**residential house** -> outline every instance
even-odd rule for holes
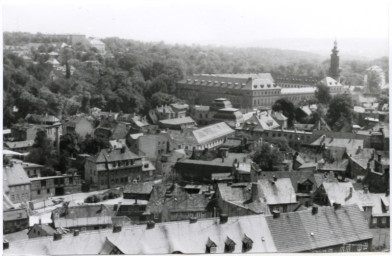
[[[363,216],[357,205],[347,205],[339,207],[313,207],[307,210],[295,212],[281,213],[277,213],[272,216],[265,216],[266,220],[278,252],[284,253],[305,252],[317,253],[350,252],[365,252],[371,250],[373,237]]]
[[[111,121],[111,120],[106,119],[101,121],[100,125],[95,129],[94,134],[95,136],[105,138],[109,140],[114,140],[123,139],[127,136],[129,129],[128,125],[125,123],[115,121]]]
[[[211,124],[213,116],[215,113],[214,111],[210,111],[210,107],[209,106],[205,106],[195,105],[190,110],[190,115],[194,121],[195,120],[199,125],[206,125]]]
[[[28,228],[29,224],[29,216],[27,210],[24,208],[20,209],[11,209],[3,210],[3,234],[7,234],[12,233],[23,230]]]
[[[147,135],[139,134],[133,134],[128,136],[128,141],[133,143],[130,145],[130,149],[136,154],[144,155],[146,157],[154,161],[164,154],[166,154],[171,151],[173,146],[170,134],[161,132],[157,134],[145,134]]]
[[[68,193],[76,193],[81,191],[81,179],[80,175],[65,174],[61,176],[49,176],[33,178],[30,178],[31,186],[31,200],[44,199],[55,196],[59,196],[64,195]]]
[[[225,107],[227,108],[218,109],[213,116],[213,121],[216,122],[222,122],[222,121],[229,125],[232,128],[236,128],[240,127],[240,125],[244,123],[244,119],[243,115],[239,109],[230,107]]]
[[[164,106],[157,106],[156,108],[149,111],[148,116],[151,121],[153,124],[157,124],[159,120],[162,120],[178,118],[175,111],[173,111],[172,107],[167,105],[162,105]]]
[[[282,111],[276,112],[278,111],[275,111],[271,113],[272,118],[278,123],[281,128],[286,129],[287,129],[287,122],[288,118],[284,115],[283,115]]]
[[[234,253],[236,254],[245,252],[254,253],[265,253],[276,252],[276,248],[267,224],[265,217],[262,215],[249,216],[230,218],[223,216],[219,218],[200,220],[168,222],[155,224],[151,222],[144,225],[134,225],[123,227],[119,227],[112,230],[101,230],[98,232],[89,232],[81,233],[77,236],[70,235],[59,237],[57,241],[50,237],[11,242],[9,248],[5,250],[5,254],[27,254],[32,251],[38,254],[46,255],[73,254],[89,254],[93,255],[104,254],[159,254],[182,253],[186,254],[223,253]],[[93,243],[94,246],[85,246]]]
[[[126,146],[120,149],[103,149],[95,155],[87,158],[85,165],[85,178],[87,182],[94,186],[96,186],[100,189],[110,188],[116,186],[124,185],[131,182],[138,182],[151,180],[154,174],[149,171],[143,171],[143,161],[141,157],[131,152]]]
[[[112,217],[114,214],[113,209],[108,206],[102,204],[100,205],[92,205],[70,206],[65,204],[61,207],[59,207],[52,211],[51,217],[54,228],[67,228],[73,230],[78,230],[82,231],[91,230],[96,230],[108,228],[112,226]]]
[[[259,194],[258,187],[256,183],[252,184],[246,183],[218,183],[216,186],[215,198],[216,198],[218,209],[221,214],[225,214],[230,217],[233,216],[244,216],[249,215],[262,214],[266,215],[270,214],[270,210],[261,194]]]
[[[27,175],[30,178],[40,177],[41,175],[42,170],[44,170],[45,166],[33,163],[24,162],[20,160],[15,159],[11,159],[11,162],[21,164]]]
[[[369,221],[370,227],[371,228],[389,228],[390,226],[390,212],[389,208],[390,202],[389,191],[385,192],[387,193],[369,193],[369,195],[373,203],[372,211],[371,216],[371,220]]]
[[[97,49],[99,53],[104,54],[105,54],[106,50],[105,49],[105,43],[104,43],[100,40],[97,38],[88,38],[89,45],[93,48],[96,48]]]
[[[193,150],[202,150],[206,148],[210,149],[221,145],[225,142],[227,138],[234,135],[235,131],[231,128],[224,122],[214,124],[193,130],[185,130],[178,132],[171,131],[170,134],[174,143],[178,149]]]
[[[159,127],[164,129],[183,130],[181,129],[196,127],[196,122],[190,117],[179,117],[181,118],[176,118],[160,120],[158,122]]]
[[[10,199],[13,204],[19,203],[26,202],[30,200],[30,187],[31,183],[22,165],[16,163],[12,163],[9,165],[3,166],[3,191]]]
[[[183,118],[187,116],[187,112],[189,109],[189,105],[187,104],[177,103],[174,103],[170,104],[170,106],[175,113],[176,118]]]
[[[223,173],[233,173],[237,168],[244,169],[248,169],[250,174],[250,167],[244,167],[243,165],[250,165],[253,163],[251,159],[249,159],[245,153],[226,153],[220,157],[215,158],[211,160],[205,160],[183,159],[177,161],[174,167],[174,171],[175,177],[178,181],[186,182],[212,183],[212,174]],[[238,165],[239,163],[244,163],[239,166]]]

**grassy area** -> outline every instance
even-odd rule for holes
[[[373,241],[372,246],[374,251],[381,251],[384,249],[390,249],[390,229],[388,228],[375,228],[370,230],[373,234]]]

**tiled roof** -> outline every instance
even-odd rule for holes
[[[324,182],[323,185],[325,191],[328,197],[328,199],[331,204],[336,203],[343,205],[357,204],[360,209],[364,206],[372,206],[373,203],[368,193],[364,193],[363,191],[359,191],[355,190],[351,182]]]
[[[186,110],[190,107],[189,106],[188,104],[172,103],[171,105],[170,103],[170,106],[176,109],[181,110]]]
[[[319,207],[317,213],[313,215],[311,209],[303,211],[285,213],[281,213],[279,218],[274,218],[271,216],[266,217],[267,222],[277,248],[278,252],[302,252],[307,251],[365,240],[374,238],[363,215],[356,205],[341,206],[341,209],[336,210],[332,207]]]
[[[268,205],[283,204],[287,204],[296,203],[296,194],[290,179],[288,178],[280,178],[273,182],[273,184],[271,180],[267,180],[263,179],[257,181],[259,190],[265,199]]]
[[[151,194],[154,185],[157,184],[155,181],[148,181],[150,182],[145,182],[134,184],[129,184],[125,186],[123,193],[142,194]]]
[[[322,136],[321,136],[313,142],[312,141],[311,145],[316,146],[318,146],[324,143],[326,147],[335,147],[348,148],[355,149],[360,148],[358,147],[364,148],[364,139],[341,138],[326,137]]]
[[[255,114],[249,119],[245,122],[242,128],[243,130],[262,131],[270,129],[275,129],[279,127],[279,124],[273,119],[271,115],[269,115],[265,112],[262,112],[258,114]]]
[[[122,227],[122,231],[114,234],[111,229],[105,230],[81,232],[79,236],[67,235],[63,235],[62,239],[58,241],[53,241],[53,237],[47,237],[11,242],[6,254],[28,254],[32,252],[42,255],[53,255],[68,254],[72,255],[85,254],[106,254],[111,250],[116,247],[124,254],[169,254],[175,252],[201,254],[206,253],[206,246],[209,239],[217,245],[216,249],[216,253],[223,253],[225,248],[225,243],[228,237],[236,243],[233,253],[242,253],[242,242],[245,236],[249,238],[253,241],[252,247],[249,252],[252,253],[258,252],[259,253],[276,252],[276,248],[264,216],[262,215],[238,217],[229,218],[226,223],[221,224],[215,219],[198,220],[195,224],[188,221],[180,221],[161,223],[155,224],[155,228],[147,229],[145,225],[127,226]]]
[[[30,181],[26,173],[21,164],[16,163],[11,166],[4,166],[3,169],[3,185],[5,182],[8,187],[13,186],[26,184],[30,184]]]
[[[3,211],[3,221],[9,221],[29,218],[29,216],[26,209],[8,209],[10,210]]]
[[[300,183],[302,183],[308,180],[314,184],[314,186],[316,186],[316,182],[315,180],[313,171],[277,171],[273,172],[261,172],[261,174],[256,178],[259,179],[271,180],[274,176],[279,179],[284,178],[289,178],[295,191],[297,192],[299,182]]]
[[[284,121],[288,119],[283,113],[279,112],[273,112],[272,114],[273,118],[280,121]]]
[[[137,155],[132,152],[126,147],[125,146],[125,150],[122,154],[122,149],[102,149],[99,153],[92,157],[96,163],[103,163],[107,162],[120,161],[134,159],[140,159],[141,157]]]
[[[235,131],[231,128],[224,122],[214,124],[192,131],[193,135],[198,143],[201,144],[208,142],[221,137],[229,135],[234,133]]]
[[[160,123],[168,125],[179,125],[184,124],[195,123],[195,122],[191,117],[187,116],[188,117],[177,118],[161,120],[159,120]]]
[[[53,223],[56,228],[63,227],[74,227],[83,226],[98,225],[111,224],[112,222],[111,218],[114,213],[112,209],[105,205],[101,204],[102,205],[89,205],[66,207],[60,207],[53,210],[52,214],[54,217]],[[55,217],[59,215],[59,218]]]
[[[373,203],[372,214],[372,216],[377,217],[386,216],[390,216],[389,203],[390,205],[390,197],[385,195],[385,193],[369,193],[369,195]]]

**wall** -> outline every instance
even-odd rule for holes
[[[26,202],[30,200],[30,188],[31,190],[30,184],[23,184],[25,185],[9,186],[9,190],[8,197],[10,198],[11,202],[15,204],[16,203]]]

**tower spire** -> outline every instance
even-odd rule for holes
[[[336,37],[334,41],[334,46],[332,50],[332,52],[330,56],[330,70],[329,68],[328,76],[333,78],[339,82],[340,78],[339,60],[339,56],[338,55],[339,51],[337,47],[337,42]]]

